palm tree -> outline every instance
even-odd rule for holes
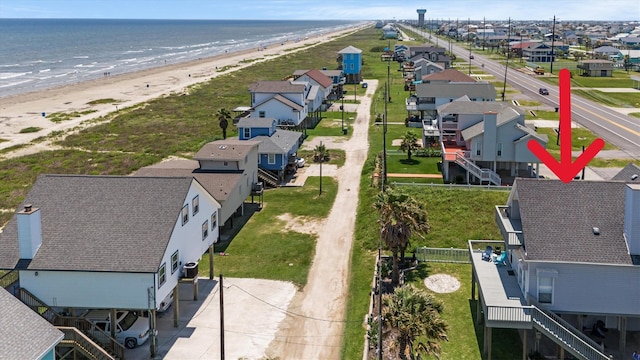
[[[228,125],[228,120],[231,116],[231,114],[224,108],[222,108],[218,110],[217,114],[219,121],[219,125],[223,132],[223,138],[226,139],[227,135],[226,136],[226,132]]]
[[[314,152],[314,161],[317,162],[322,161],[320,162],[325,162],[329,160],[330,156],[329,152],[325,145],[321,144],[315,147]]]
[[[395,293],[383,296],[383,315],[384,325],[383,334],[396,333],[395,341],[401,358],[415,359],[415,356],[421,353],[439,358],[441,350],[440,341],[448,341],[447,332],[447,325],[440,316],[444,306],[422,289],[418,289],[412,284],[396,289]],[[426,338],[426,342],[415,342],[420,337]]]
[[[408,160],[411,161],[411,158],[412,152],[416,151],[419,147],[417,143],[417,139],[414,133],[409,131],[407,131],[404,135],[399,149],[404,152],[406,151],[408,155]]]
[[[426,209],[419,203],[407,195],[390,188],[387,191],[379,193],[373,207],[379,211],[379,216],[378,223],[381,225],[380,236],[386,245],[388,249],[392,251],[393,258],[392,273],[392,283],[396,286],[399,282],[399,264],[398,253],[404,260],[404,252],[410,244],[410,239],[413,232],[415,232],[420,236],[429,232],[430,228]]]

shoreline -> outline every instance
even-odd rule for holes
[[[87,81],[0,98],[0,150],[12,147],[28,144],[37,138],[49,135],[52,131],[62,131],[71,129],[89,120],[110,114],[150,100],[174,93],[184,92],[189,87],[249,66],[255,63],[272,59],[290,53],[297,52],[351,33],[370,25],[361,24],[357,26],[321,34],[298,41],[289,41],[262,49],[254,48],[236,51],[205,58],[161,66],[129,73],[115,75]],[[3,158],[21,156],[52,148],[50,145],[41,142],[26,148],[22,148],[3,154]],[[71,120],[54,123],[42,114],[62,113],[66,114],[81,113],[92,111]],[[113,99],[113,102],[89,105],[90,101]],[[38,132],[19,133],[29,127],[41,128]]]

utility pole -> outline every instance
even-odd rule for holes
[[[482,48],[483,52],[485,50],[486,36],[486,19],[487,18],[483,17],[483,39]]]
[[[220,288],[220,295],[219,299],[220,303],[220,334],[221,356],[221,360],[225,360],[225,354],[224,331],[224,302],[223,293],[224,289],[223,284],[223,274],[219,274]]]
[[[471,45],[470,26],[470,18],[468,18],[467,33],[467,39],[469,43],[469,60],[468,71],[468,75],[471,76],[471,52]]]
[[[510,18],[509,17],[508,24],[508,28],[507,49],[507,57],[505,67],[505,71],[503,87],[502,96],[502,100],[504,103],[505,99],[505,96],[507,79],[507,75],[508,65],[510,54],[510,50],[508,45],[511,32]]]
[[[383,329],[382,322],[382,262],[381,253],[382,241],[380,237],[379,241],[378,262],[378,342],[377,347],[378,345],[378,360],[382,360],[382,327]]]
[[[322,193],[322,165],[324,158],[324,154],[322,151],[319,155],[320,159],[320,176],[319,191],[319,195],[323,194]],[[320,141],[319,149],[321,149],[323,148],[322,141]]]
[[[387,165],[386,144],[387,120],[387,108],[388,88],[388,82],[385,86],[385,92],[384,90],[385,96],[384,108],[383,125],[383,156],[381,176],[381,189],[383,193],[385,190],[385,186],[387,175],[387,168],[386,170]]]
[[[554,57],[554,53],[555,33],[555,25],[556,19],[555,14],[553,18],[552,33],[552,41],[551,52],[551,56],[550,73],[553,74],[553,64],[555,56]]]
[[[342,130],[344,133],[344,93],[341,87],[341,97],[342,105],[341,103],[342,119]]]

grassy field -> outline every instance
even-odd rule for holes
[[[584,128],[572,128],[571,134],[572,150],[582,150],[582,146],[588,146],[598,137],[589,130]],[[537,131],[538,133],[548,135],[549,141],[546,148],[551,151],[555,150],[559,151],[560,149],[559,145],[556,144],[558,140],[558,136],[553,128],[538,128]],[[618,148],[606,142],[603,150],[613,150]]]
[[[291,187],[268,190],[265,192],[263,209],[253,215],[229,244],[216,245],[216,253],[223,251],[229,256],[215,256],[215,274],[221,273],[230,277],[257,278],[291,281],[301,288],[306,284],[308,274],[315,251],[316,235],[285,229],[286,221],[278,217],[288,213],[294,218],[299,217],[307,221],[319,221],[327,216],[333,204],[337,191],[337,184],[333,178],[323,178],[323,192],[319,196],[319,177],[309,177],[303,187]],[[208,252],[200,262],[199,273],[203,276],[208,276],[209,272]]]

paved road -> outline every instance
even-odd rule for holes
[[[590,130],[603,139],[619,148],[630,157],[640,159],[640,120],[614,111],[604,106],[572,94],[572,116],[574,121]],[[507,83],[532,98],[552,107],[559,107],[559,93],[558,89],[538,79],[534,76],[522,73],[510,68],[507,72]],[[484,63],[484,70],[499,79],[505,76],[505,66],[494,61],[482,55],[474,54],[473,64],[479,67]],[[469,59],[469,49],[451,44],[452,50],[458,58]],[[548,88],[549,96],[538,95],[538,89],[542,87]],[[428,34],[420,32],[426,38]]]

